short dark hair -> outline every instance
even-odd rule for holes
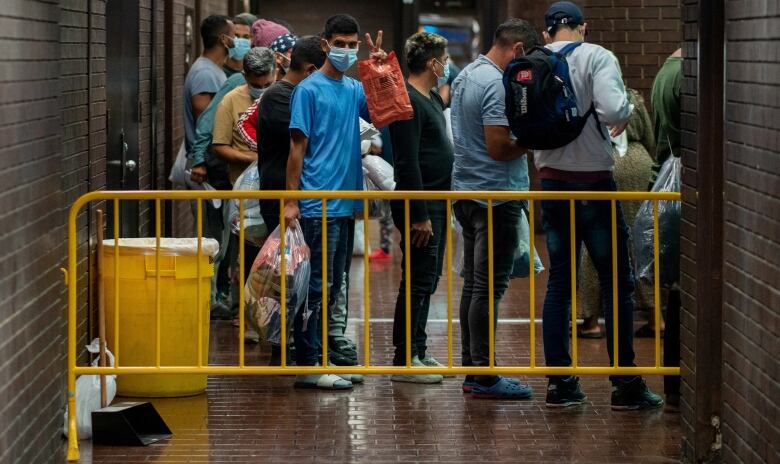
[[[525,49],[527,50],[541,43],[538,33],[529,22],[522,19],[512,18],[498,26],[494,35],[494,44],[503,47],[511,46],[518,42],[522,42]]]
[[[548,28],[548,34],[553,38],[559,31],[563,29],[574,30],[581,25],[579,24],[570,24],[556,23],[556,24]]]
[[[297,40],[292,50],[290,65],[290,69],[297,71],[303,71],[306,64],[312,64],[319,68],[325,63],[326,55],[320,45],[320,37],[314,36],[307,36]]]
[[[233,23],[237,25],[245,25],[251,27],[253,23],[257,20],[256,16],[249,13],[241,13],[232,19]]]
[[[353,17],[347,14],[339,14],[332,16],[326,20],[325,27],[322,36],[327,40],[338,34],[341,35],[346,35],[359,34],[360,30],[357,20]]]
[[[211,15],[203,20],[200,27],[200,32],[204,49],[210,49],[217,45],[221,34],[226,33],[229,26],[230,19],[226,16],[220,15]]]
[[[443,37],[439,35],[427,32],[418,32],[409,37],[405,44],[404,51],[407,65],[411,73],[418,74],[425,71],[428,61],[433,58],[438,59],[443,55],[447,46],[447,40]]]

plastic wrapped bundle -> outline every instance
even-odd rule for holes
[[[268,231],[261,214],[260,205],[258,200],[246,200],[244,203],[244,236],[246,240],[258,246],[262,246]],[[234,191],[258,191],[260,183],[259,174],[256,160],[239,176],[234,185]],[[239,200],[230,200],[229,220],[232,234],[239,235],[240,226],[239,215]]]
[[[255,260],[245,286],[245,317],[251,327],[259,333],[262,339],[277,345],[281,343],[281,306],[282,258],[280,228],[276,228],[267,239]],[[310,264],[310,252],[297,221],[289,224],[285,234],[285,276],[287,304],[286,309],[286,331],[288,340],[292,334],[294,317],[300,311],[307,311],[306,300],[311,269]],[[309,314],[306,312],[303,319],[307,322]]]
[[[363,170],[367,177],[376,185],[377,189],[387,191],[391,191],[395,190],[396,183],[394,179],[394,169],[390,164],[379,156],[371,155],[367,155],[362,158]]]
[[[381,218],[388,207],[388,202],[380,199],[369,199],[368,203],[369,207],[369,218],[375,219],[377,218]],[[364,167],[363,174],[364,172],[364,191],[378,191],[382,190],[370,179]]]
[[[509,278],[525,278],[529,276],[530,254],[530,228],[528,220],[524,212],[521,216],[519,230],[519,243],[518,247],[515,251],[515,258],[512,272]],[[537,275],[545,269],[539,256],[538,252],[534,245],[534,271]]]
[[[679,281],[680,240],[681,203],[677,201],[658,201],[658,208],[660,271],[660,283],[667,286]],[[638,278],[652,282],[654,281],[654,243],[653,202],[648,200],[643,202],[636,217],[633,230],[633,239],[636,261],[635,265]],[[680,192],[681,176],[681,159],[672,155],[662,166],[652,190],[654,192]]]

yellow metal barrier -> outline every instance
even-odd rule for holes
[[[658,201],[680,201],[680,193],[638,192],[511,192],[304,191],[98,191],[84,194],[71,207],[68,220],[68,267],[62,271],[68,288],[68,416],[69,437],[68,460],[79,459],[75,410],[76,404],[75,389],[76,375],[170,374],[243,375],[288,375],[326,373],[391,375],[408,373],[411,368],[411,296],[409,206],[413,200],[441,200],[447,203],[447,241],[446,254],[448,269],[453,269],[451,217],[452,201],[486,199],[488,208],[489,294],[489,367],[456,367],[453,358],[453,323],[452,272],[447,272],[447,319],[448,359],[445,367],[414,367],[414,374],[462,374],[489,375],[513,374],[540,375],[679,375],[679,366],[661,366]],[[156,238],[155,262],[158,269],[160,261],[161,215],[161,200],[196,201],[198,295],[201,294],[202,221],[203,217],[202,200],[239,200],[239,280],[244,283],[246,271],[244,267],[244,214],[246,200],[273,199],[280,201],[281,249],[285,248],[285,223],[283,215],[285,200],[318,199],[322,201],[322,283],[322,339],[323,359],[328,360],[327,301],[327,201],[338,199],[354,199],[364,201],[364,237],[368,243],[368,202],[373,199],[402,200],[405,206],[406,340],[406,366],[373,366],[370,362],[370,275],[367,253],[364,257],[364,366],[318,366],[287,366],[286,349],[281,349],[281,366],[246,366],[244,348],[244,286],[239,284],[239,361],[237,365],[203,365],[202,313],[198,310],[198,363],[193,366],[161,366],[160,295],[160,272],[155,273],[156,326],[155,330],[156,360],[154,367],[122,366],[119,345],[119,223],[120,201],[153,201],[155,210]],[[575,252],[575,201],[610,201],[612,222],[614,362],[612,366],[579,366],[577,354],[577,330],[572,330],[572,365],[567,367],[536,366],[536,358],[534,248],[534,220],[535,202],[544,200],[570,201],[571,252]],[[653,200],[654,230],[654,278],[655,362],[653,366],[618,367],[618,318],[616,209],[617,201],[638,201]],[[115,365],[111,367],[77,366],[77,241],[76,220],[82,208],[92,201],[113,201],[114,261],[114,347]],[[497,200],[527,200],[530,219],[529,301],[530,323],[530,362],[528,366],[495,366],[495,313],[493,293],[493,202]],[[281,279],[281,346],[286,346],[286,279]],[[572,326],[576,328],[576,262],[572,258]],[[281,259],[281,275],[285,275],[286,259]]]

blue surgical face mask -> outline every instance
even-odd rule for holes
[[[252,87],[250,84],[249,88],[249,92],[251,97],[255,100],[260,99],[263,94],[265,90],[265,88],[260,88]]]
[[[246,55],[251,49],[251,43],[248,39],[242,38],[235,38],[233,47],[228,49],[229,57],[235,60],[243,60]]]
[[[437,77],[437,87],[441,87],[447,84],[449,80],[450,74],[450,69],[449,64],[443,64],[436,59],[434,59],[436,63],[442,66],[443,70],[443,75],[441,76],[438,75],[434,69],[434,73]]]
[[[331,48],[328,57],[332,65],[340,72],[345,72],[357,62],[357,55],[358,49],[344,48],[334,47],[328,43]]]

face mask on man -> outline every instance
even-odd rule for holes
[[[249,88],[249,92],[251,97],[255,100],[257,100],[261,98],[265,90],[265,88],[257,88],[250,85]]]
[[[443,67],[443,75],[439,76],[434,69],[433,71],[437,78],[437,87],[441,87],[447,84],[449,80],[450,76],[450,69],[449,64],[442,64],[439,60],[434,58],[434,61],[438,64]]]
[[[236,60],[243,60],[246,55],[251,49],[251,43],[248,39],[240,38],[236,38],[233,42],[234,46],[232,48],[228,48],[228,53],[230,58]]]
[[[357,60],[357,55],[358,49],[334,47],[329,43],[327,44],[332,48],[327,56],[333,66],[340,72],[345,72],[355,64]]]

